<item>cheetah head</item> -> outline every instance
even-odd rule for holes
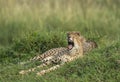
[[[69,32],[67,33],[68,45],[68,49],[71,50],[75,48],[78,48],[82,46],[82,44],[81,44],[84,40],[84,39],[80,34],[79,32],[76,32],[72,31],[74,32]]]

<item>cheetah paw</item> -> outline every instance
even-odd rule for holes
[[[45,74],[45,70],[41,70],[43,71],[36,73],[38,76],[44,75]]]

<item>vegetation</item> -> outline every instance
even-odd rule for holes
[[[110,82],[120,82],[120,64],[116,61],[120,59],[120,4],[120,0],[0,0],[0,82],[57,82]],[[35,75],[35,73],[31,73],[26,75],[19,75],[18,73],[21,69],[25,69],[36,66],[40,62],[36,63],[31,63],[28,65],[19,65],[20,62],[25,61],[34,56],[52,48],[56,47],[67,46],[66,37],[66,32],[69,31],[76,31],[76,30],[81,32],[82,35],[97,42],[98,48],[93,50],[92,52],[87,53],[83,59],[79,59],[73,62],[69,63],[65,65],[59,69],[52,72],[41,77]]]

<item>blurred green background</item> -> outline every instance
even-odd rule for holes
[[[0,0],[0,44],[1,46],[5,46],[10,44],[12,43],[14,39],[19,39],[29,33],[37,31],[40,33],[53,31],[57,31],[58,32],[75,30],[79,31],[86,36],[88,36],[92,33],[96,35],[105,35],[107,34],[114,38],[119,36],[120,32],[120,0]]]

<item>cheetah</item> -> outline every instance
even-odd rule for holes
[[[39,60],[43,63],[42,64],[34,68],[29,69],[27,70],[23,70],[18,73],[21,74],[25,74],[29,72],[31,72],[38,68],[40,68],[46,66],[50,64],[54,64],[55,65],[45,70],[43,70],[39,72],[37,72],[37,75],[43,75],[54,70],[58,68],[62,65],[63,65],[68,62],[70,62],[78,58],[82,58],[83,57],[83,53],[88,51],[93,48],[94,48],[95,43],[90,41],[89,42],[87,41],[86,40],[83,36],[81,36],[79,32],[68,32],[67,35],[68,47],[64,47],[56,48],[51,49],[45,52],[41,55],[36,56],[28,61],[28,62],[32,61],[30,62],[34,61]],[[91,49],[86,48],[84,47],[88,47]]]
[[[98,47],[97,43],[95,41],[89,40],[84,40],[83,43],[83,50],[84,54],[85,54],[90,51],[93,50],[93,49]]]

